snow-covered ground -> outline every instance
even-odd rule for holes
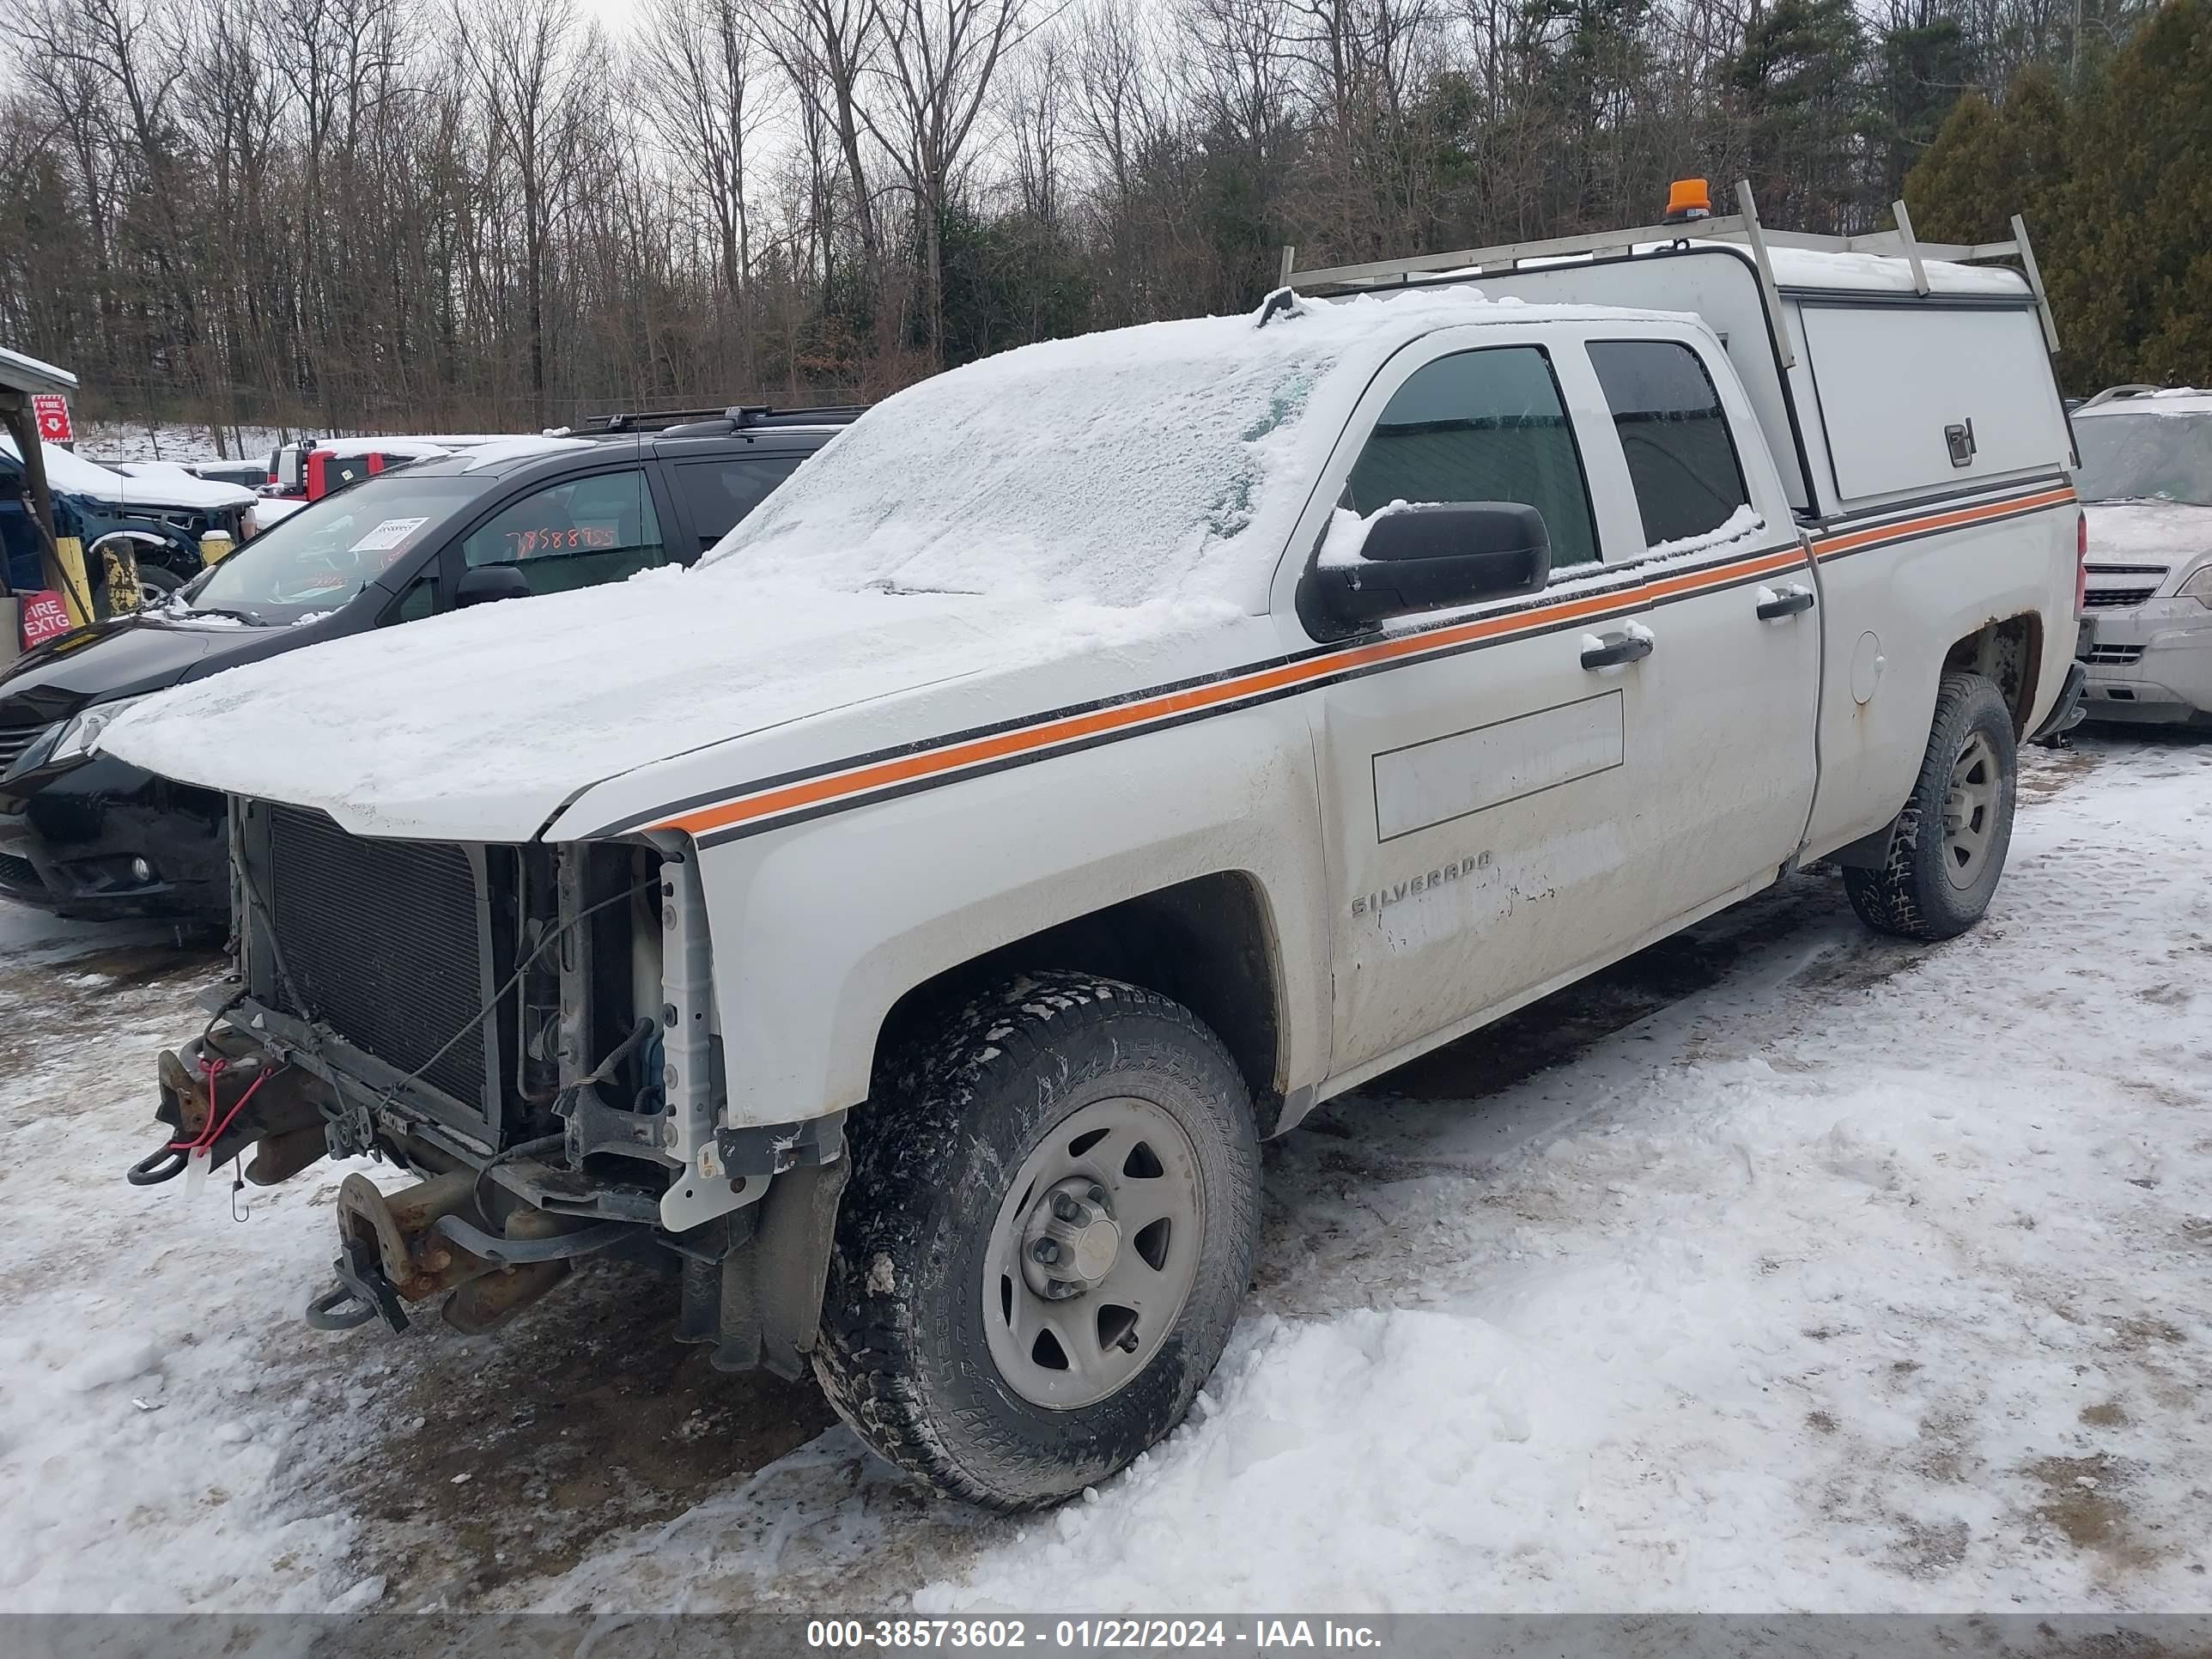
[[[1001,1522],[931,1501],[868,1459],[805,1387],[716,1374],[663,1334],[673,1294],[638,1269],[581,1275],[502,1338],[309,1333],[295,1316],[328,1265],[337,1171],[321,1164],[233,1220],[227,1182],[130,1189],[118,1172],[149,1147],[153,1052],[189,1036],[208,957],[0,912],[0,1608],[1126,1609],[2196,1610],[2212,1598],[2212,743],[2147,737],[2033,755],[2009,871],[1987,924],[1949,946],[1912,948],[1863,935],[1830,880],[1808,876],[1380,1084],[1269,1149],[1267,1224],[1253,1309],[1191,1422],[1125,1477],[1055,1515]]]
[[[213,462],[226,458],[219,453],[216,431],[208,426],[169,422],[148,424],[116,422],[77,422],[76,448],[88,457],[127,461]],[[273,428],[248,426],[223,428],[222,446],[231,459],[264,458],[293,433]]]

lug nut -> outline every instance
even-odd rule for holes
[[[1103,1187],[1094,1184],[1088,1189],[1088,1196],[1091,1202],[1095,1205],[1103,1206],[1106,1199],[1106,1194]]]
[[[1054,1213],[1058,1219],[1063,1222],[1073,1223],[1079,1219],[1082,1212],[1072,1197],[1065,1194],[1055,1195],[1053,1203]]]
[[[1056,1241],[1048,1238],[1037,1241],[1032,1253],[1035,1259],[1042,1264],[1051,1267],[1060,1260],[1060,1252]]]

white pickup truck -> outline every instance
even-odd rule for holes
[[[1634,253],[1549,245],[1326,274],[1249,316],[1156,325],[1016,350],[925,382],[861,417],[693,570],[448,617],[241,668],[139,705],[103,741],[125,759],[231,793],[238,957],[202,1041],[162,1059],[160,1147],[132,1172],[142,1185],[252,1151],[257,1182],[371,1151],[416,1177],[398,1190],[345,1179],[337,1282],[309,1306],[316,1324],[404,1323],[431,1297],[465,1330],[494,1325],[599,1250],[658,1253],[679,1270],[675,1331],[728,1367],[807,1368],[868,1443],[949,1493],[1010,1510],[1060,1500],[1121,1467],[1176,1425],[1219,1357],[1244,1293],[1261,1218],[1259,1145],[1331,1097],[1826,858],[1874,927],[1940,940],[1982,915],[2007,856],[2017,747],[2075,696],[2080,538],[2069,437],[2032,280],[1890,238],[1888,255],[1765,235],[1747,212]]]

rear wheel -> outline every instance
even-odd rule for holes
[[[1981,675],[1954,672],[1942,680],[1929,742],[1914,791],[1893,830],[1887,860],[1880,868],[1844,870],[1845,889],[1855,910],[1870,927],[1904,937],[1935,941],[1957,936],[1981,920],[2001,876],[2008,846],[2016,794],[2017,754],[2010,711],[1995,684]]]
[[[1079,974],[1026,975],[970,1004],[942,1034],[891,1064],[853,1129],[854,1167],[841,1212],[815,1370],[834,1406],[877,1451],[951,1495],[1007,1510],[1057,1502],[1111,1474],[1173,1429],[1220,1357],[1248,1282],[1258,1221],[1258,1152],[1248,1091],[1221,1043],[1181,1005],[1134,986]]]

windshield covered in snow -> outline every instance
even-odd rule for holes
[[[450,477],[415,477],[403,471],[374,477],[311,504],[264,532],[209,572],[170,606],[171,615],[228,617],[257,625],[283,626],[338,608],[440,528],[453,508],[486,491],[490,480]]]
[[[2074,428],[2081,461],[2075,484],[2083,499],[2099,501],[2156,500],[2212,506],[2212,413],[2102,413],[2077,420]]]
[[[1378,333],[1374,307],[1295,317],[1260,330],[1248,316],[1158,325],[1028,348],[939,375],[881,404],[836,438],[707,556],[706,570],[848,592],[979,593],[1132,606],[1162,599],[1206,599],[1264,609],[1267,585],[1330,441],[1340,431],[1350,398],[1317,400],[1316,391]]]

